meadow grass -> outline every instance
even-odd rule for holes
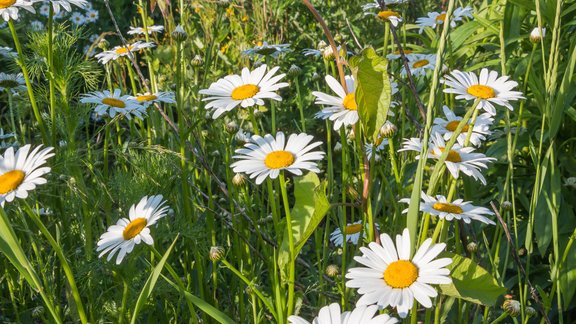
[[[379,0],[375,1],[291,0],[118,0],[0,0],[0,171],[0,323],[143,323],[311,323],[441,323],[574,323],[576,268],[576,217],[573,206],[576,199],[576,70],[576,2],[555,0],[443,1]]]

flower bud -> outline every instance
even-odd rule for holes
[[[172,33],[172,36],[175,41],[180,42],[185,42],[188,37],[188,35],[182,26],[179,24]]]
[[[327,266],[325,272],[327,276],[332,278],[336,277],[339,273],[340,270],[338,266],[336,265],[332,264]]]
[[[209,259],[214,262],[218,261],[222,259],[225,253],[225,249],[219,246],[213,246],[210,248],[209,255]]]
[[[478,249],[477,243],[473,242],[469,242],[467,245],[467,251],[471,253],[472,253],[472,254],[477,252],[477,247]]]
[[[532,307],[529,306],[525,308],[525,310],[526,316],[531,317],[533,317],[537,315],[537,311]]]
[[[342,43],[343,39],[344,41],[344,36],[342,34],[338,33],[334,36],[334,41],[338,43]]]
[[[389,121],[386,121],[384,125],[381,127],[379,132],[382,137],[387,138],[391,138],[396,133],[397,129],[397,128],[394,124]]]
[[[337,142],[334,147],[333,150],[336,153],[338,153],[342,151],[342,144],[339,142]]]
[[[572,187],[572,188],[576,189],[576,177],[568,177],[570,178],[566,178],[565,181],[564,185],[568,187]]]
[[[316,48],[321,51],[327,46],[328,46],[326,42],[323,40],[321,40],[317,45],[317,47]]]
[[[521,306],[519,301],[512,299],[508,299],[503,303],[502,308],[503,310],[510,315],[510,316],[515,317],[519,314],[521,310]]]
[[[544,39],[546,32],[546,28],[541,28],[535,27],[531,32],[529,37],[531,42],[536,43],[540,42],[543,37]]]
[[[195,55],[191,62],[192,66],[198,67],[199,66],[203,65],[204,62],[202,57],[199,55]]]
[[[292,64],[289,69],[287,73],[288,76],[291,77],[295,77],[299,75],[300,75],[301,71],[302,71],[301,68],[294,64]]]
[[[509,201],[504,201],[501,206],[503,210],[510,210],[512,207],[512,203]]]
[[[246,181],[246,179],[245,175],[241,173],[238,173],[233,177],[232,182],[234,185],[239,187],[244,185]]]
[[[312,76],[312,81],[319,81],[321,77],[318,73],[314,72]]]
[[[225,124],[225,131],[229,134],[235,134],[238,130],[239,129],[238,125],[235,121],[231,121],[231,122]]]

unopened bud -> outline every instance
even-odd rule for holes
[[[319,81],[321,77],[318,73],[314,72],[312,76],[312,81]]]
[[[469,242],[467,245],[467,251],[471,253],[473,253],[477,252],[478,245],[476,244],[478,243],[473,242]]]
[[[543,37],[544,39],[546,32],[546,28],[541,28],[535,27],[531,32],[529,37],[531,42],[536,43],[540,42]]]
[[[335,277],[339,274],[340,270],[338,266],[333,264],[332,264],[327,266],[325,272],[327,276],[332,278]]]
[[[218,6],[225,7],[226,7],[230,4],[230,0],[217,0],[216,2]]]
[[[396,133],[397,129],[397,128],[394,124],[389,121],[386,121],[384,125],[381,127],[379,132],[382,137],[387,138],[391,138]]]
[[[532,307],[529,306],[525,308],[525,310],[526,316],[531,317],[533,317],[537,315],[537,311]]]
[[[109,47],[109,43],[106,39],[102,38],[97,45],[97,47],[103,50],[107,50]]]
[[[180,42],[185,42],[188,37],[188,35],[184,29],[181,25],[178,25],[174,30],[172,33],[172,36],[175,41]]]
[[[503,210],[510,210],[512,207],[512,203],[509,201],[504,201],[501,206]]]
[[[301,71],[302,71],[301,68],[294,64],[292,64],[289,69],[287,73],[288,76],[291,77],[295,77],[299,75],[300,75]]]
[[[233,121],[230,122],[225,124],[225,129],[228,134],[235,134],[238,130],[239,128],[237,123]]]
[[[342,144],[339,142],[337,142],[334,147],[333,150],[336,153],[338,153],[342,151]]]
[[[335,42],[340,43],[342,43],[343,39],[344,41],[344,36],[342,34],[338,33],[334,36],[334,38]]]
[[[195,55],[191,62],[192,66],[198,67],[199,66],[203,65],[203,58],[199,55]]]
[[[316,48],[321,51],[327,46],[327,43],[323,40],[322,40],[318,43]]]
[[[502,308],[503,310],[510,315],[510,316],[515,317],[519,314],[521,310],[521,306],[519,301],[512,299],[508,299],[503,303]]]
[[[224,248],[223,248],[219,246],[213,246],[210,248],[209,255],[209,259],[214,262],[218,261],[224,257],[225,252]]]
[[[234,185],[239,187],[244,185],[246,181],[246,179],[245,175],[241,173],[238,173],[233,177],[232,182]]]

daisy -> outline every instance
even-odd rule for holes
[[[19,16],[19,10],[22,9],[26,10],[32,13],[35,13],[35,10],[32,5],[38,0],[0,0],[0,16],[6,21],[10,20],[10,19],[14,20],[18,20]]]
[[[398,50],[396,50],[392,53],[387,55],[386,57],[388,60],[392,60],[397,59],[401,57],[400,51]],[[407,57],[408,58],[413,52],[414,51],[407,49],[403,49],[404,53]]]
[[[86,16],[85,18],[87,22],[92,23],[98,21],[99,17],[99,13],[97,10],[93,10],[91,9],[86,11]]]
[[[319,173],[320,171],[315,161],[323,159],[325,153],[321,151],[309,152],[323,143],[319,142],[309,143],[313,140],[313,136],[303,133],[290,135],[286,143],[284,132],[278,132],[275,139],[272,135],[268,134],[263,137],[256,135],[252,136],[251,142],[245,144],[245,148],[236,150],[236,155],[232,158],[240,160],[230,165],[235,173],[246,173],[252,178],[256,178],[256,184],[260,184],[268,177],[274,179],[278,177],[280,171],[285,170],[299,176],[303,174],[303,170]]]
[[[75,12],[71,15],[70,20],[75,26],[81,26],[85,24],[86,23],[86,19],[85,16],[78,12]]]
[[[47,181],[42,176],[50,172],[50,167],[44,166],[47,159],[53,156],[52,147],[47,147],[41,150],[42,145],[38,146],[31,151],[31,145],[28,144],[20,148],[15,154],[13,147],[9,147],[0,158],[0,206],[3,207],[5,202],[12,202],[15,198],[19,198],[23,199],[28,197],[28,191],[34,190],[37,185],[45,184]]]
[[[287,53],[291,51],[290,44],[268,44],[267,42],[263,42],[263,43],[250,49],[241,52],[245,55],[255,57],[257,58],[261,56],[270,56],[276,59],[280,54]]]
[[[344,229],[345,236],[339,227],[330,234],[330,240],[334,245],[342,247],[344,244],[344,236],[346,237],[346,242],[350,242],[357,246],[360,236],[360,234],[363,233],[363,238],[367,238],[368,226],[367,222],[364,227],[361,220],[360,220],[353,223],[349,223]],[[379,228],[379,227],[376,223],[376,227]]]
[[[380,4],[381,0],[374,0],[373,2],[366,4],[362,5],[362,9],[365,11],[370,10],[370,9],[381,8]],[[385,0],[382,2],[384,2],[386,6],[392,6],[401,4],[407,2],[407,0]]]
[[[154,25],[152,26],[148,26],[147,28],[139,27],[134,27],[130,26],[130,31],[127,32],[128,34],[133,35],[143,35],[147,32],[150,36],[153,33],[162,33],[164,30],[164,26]]]
[[[91,103],[96,104],[95,113],[99,116],[109,116],[113,119],[117,114],[125,116],[129,121],[132,115],[141,119],[146,115],[146,108],[135,99],[133,99],[128,95],[121,96],[121,89],[115,89],[113,93],[107,90],[101,92],[97,91],[84,95],[80,102],[83,103]]]
[[[386,314],[375,316],[378,310],[378,306],[361,306],[356,308],[351,312],[348,311],[341,314],[340,305],[336,303],[332,304],[321,308],[317,317],[316,316],[312,322],[310,322],[299,316],[292,315],[288,317],[289,323],[296,324],[360,324],[391,324],[398,323],[398,320]]]
[[[44,24],[41,22],[36,20],[31,22],[30,25],[31,30],[36,31],[41,31],[45,29]]]
[[[465,202],[461,199],[458,199],[452,202],[448,202],[445,196],[437,195],[436,198],[428,195],[422,191],[421,195],[422,201],[420,205],[420,211],[451,221],[454,219],[459,220],[463,220],[465,223],[470,224],[472,220],[479,221],[486,224],[494,225],[496,223],[483,215],[495,215],[488,208],[471,205],[471,202]],[[410,198],[405,198],[399,201],[405,203],[410,203]],[[402,213],[407,213],[409,209],[405,209]]]
[[[19,91],[23,91],[27,89],[24,77],[23,77],[22,73],[14,74],[7,74],[0,71],[0,92],[6,89],[10,91],[15,94]]]
[[[365,16],[373,16],[378,18],[384,21],[388,21],[389,22],[395,27],[397,27],[403,20],[399,12],[398,12],[391,10],[382,10],[377,13],[371,12],[369,11],[364,13]]]
[[[132,52],[136,52],[146,48],[151,48],[155,46],[155,44],[151,42],[143,42],[139,41],[125,47],[123,46],[117,46],[111,50],[100,53],[95,56],[101,64],[105,64],[112,60],[116,60],[121,57],[128,56]]]
[[[157,92],[153,94],[150,93],[140,94],[134,97],[131,96],[130,99],[134,99],[138,101],[142,105],[147,108],[149,106],[155,103],[176,103],[175,96],[174,92]]]
[[[432,239],[428,238],[422,244],[411,259],[410,237],[408,229],[404,229],[403,234],[396,236],[396,247],[388,234],[380,234],[381,245],[374,242],[369,243],[369,248],[359,247],[363,255],[354,257],[355,261],[367,267],[350,268],[345,278],[351,279],[346,282],[346,286],[350,288],[358,288],[358,293],[364,295],[357,301],[356,306],[377,304],[381,308],[389,306],[396,307],[400,317],[405,318],[412,307],[415,298],[423,306],[427,308],[433,307],[431,299],[437,296],[437,292],[430,284],[448,284],[452,282],[449,276],[450,271],[444,267],[452,263],[452,259],[444,258],[433,260],[447,247],[444,243],[432,244]]]
[[[337,131],[343,126],[341,125],[348,126],[353,125],[360,119],[357,110],[357,104],[355,98],[355,82],[353,76],[345,76],[346,84],[348,92],[346,92],[342,86],[334,77],[327,75],[325,79],[328,85],[338,97],[317,91],[311,93],[317,98],[315,104],[328,106],[315,115],[316,118],[329,119],[334,122],[333,130]]]
[[[480,153],[473,153],[475,148],[469,147],[462,148],[460,145],[455,143],[450,150],[446,159],[445,164],[452,176],[457,179],[460,171],[467,175],[472,177],[477,180],[480,180],[482,184],[486,185],[486,181],[480,170],[483,169],[487,169],[486,163],[497,160]],[[428,154],[428,158],[439,159],[443,152],[446,144],[441,135],[436,133],[432,136]],[[408,140],[405,140],[403,147],[399,151],[415,151],[420,152],[422,149],[422,145],[420,139],[416,138],[412,138]]]
[[[167,215],[169,207],[163,206],[166,202],[160,194],[155,196],[146,196],[141,199],[139,203],[131,206],[129,213],[129,218],[120,218],[116,224],[109,227],[106,233],[102,234],[97,244],[97,252],[100,252],[99,257],[109,253],[107,259],[109,262],[117,252],[116,264],[120,264],[125,256],[133,250],[135,246],[143,242],[149,245],[153,245],[153,239],[150,233],[150,226],[154,225],[159,219]]]
[[[414,76],[418,76],[420,75],[425,76],[427,71],[425,70],[434,70],[435,66],[436,58],[436,54],[412,54],[407,56],[411,74]],[[401,76],[406,76],[407,74],[405,67],[403,65],[401,72]]]
[[[475,100],[480,100],[476,109],[483,109],[491,115],[496,115],[494,104],[508,108],[510,110],[514,110],[509,102],[524,98],[521,92],[511,90],[519,84],[514,81],[508,81],[509,76],[498,77],[498,72],[483,68],[478,76],[473,72],[463,72],[455,70],[442,81],[447,87],[443,92],[457,94],[456,99]]]
[[[446,119],[438,117],[434,118],[434,124],[432,128],[432,133],[437,133],[444,136],[442,137],[447,141],[450,139],[462,118],[455,115],[449,107],[444,105],[443,110]],[[492,124],[494,119],[487,113],[477,116],[471,134],[470,141],[474,146],[479,147],[482,142],[486,140],[486,136],[491,135],[490,127]],[[470,121],[461,131],[457,138],[458,143],[462,146],[466,146],[464,145],[469,129]]]
[[[442,25],[446,19],[446,12],[442,11],[441,13],[435,12],[429,12],[426,17],[421,17],[417,19],[416,24],[420,27],[419,32],[420,33],[427,27],[436,28],[437,25]],[[472,18],[472,8],[467,6],[468,7],[460,7],[454,10],[453,16],[450,20],[450,25],[452,28],[456,27],[456,22],[461,21],[465,17]]]
[[[371,160],[374,153],[376,153],[375,157],[374,155],[374,160],[377,162],[381,160],[381,158],[380,153],[384,151],[385,148],[388,143],[388,139],[383,139],[380,144],[376,146],[375,144],[369,143],[365,143],[365,149],[366,155],[368,160]]]
[[[211,118],[215,119],[224,113],[232,110],[239,105],[244,108],[250,107],[256,105],[264,105],[264,99],[272,99],[280,102],[283,98],[274,92],[289,85],[286,82],[278,83],[286,74],[274,75],[280,67],[275,67],[271,69],[266,73],[267,67],[265,64],[250,72],[248,68],[243,69],[241,75],[229,75],[211,84],[208,89],[199,90],[200,94],[208,95],[209,97],[203,99],[203,101],[209,101],[205,108],[214,112]]]
[[[0,46],[0,56],[3,56],[8,58],[12,58],[17,57],[17,53],[13,51],[13,49],[8,47],[4,47]]]
[[[49,15],[50,9],[50,5],[47,3],[45,3],[40,7],[39,12],[42,16],[48,17]]]
[[[74,5],[80,8],[84,8],[87,6],[88,2],[85,0],[50,0],[50,4],[51,2],[53,7],[55,15],[59,13],[61,7],[65,10],[69,12],[73,11],[72,10],[72,6],[70,5]]]

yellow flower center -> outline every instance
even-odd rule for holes
[[[19,84],[19,83],[13,80],[7,79],[3,80],[0,80],[0,87],[9,88],[14,88],[18,86]],[[1,1],[3,0],[0,0]]]
[[[429,61],[425,59],[424,60],[420,60],[414,63],[413,62],[413,67],[415,68],[419,68],[425,66],[429,64]]]
[[[118,108],[125,108],[126,106],[125,102],[119,99],[113,98],[104,98],[103,100],[102,98],[102,103],[106,105]]]
[[[0,194],[6,194],[16,189],[21,185],[24,180],[26,175],[24,171],[18,170],[12,170],[0,175]]]
[[[449,203],[445,203],[437,202],[432,205],[433,209],[444,212],[456,214],[462,214],[463,212],[462,208],[460,206],[453,204]]]
[[[16,0],[0,0],[0,9],[4,9],[9,7],[16,3]]]
[[[247,84],[237,87],[233,90],[231,95],[232,99],[237,100],[242,100],[254,97],[259,91],[260,89],[257,85],[251,84]]]
[[[386,10],[384,11],[380,11],[378,14],[378,16],[379,18],[388,20],[391,17],[395,17],[400,18],[400,14],[399,14],[396,12],[390,10]]]
[[[129,240],[135,237],[136,236],[146,227],[147,223],[147,219],[145,218],[136,218],[127,225],[123,232],[123,236],[124,240]]]
[[[460,155],[457,151],[453,150],[450,150],[446,159],[446,161],[449,161],[454,163],[461,162],[462,160]],[[445,152],[445,148],[441,147],[442,148],[439,148],[441,152]]]
[[[137,101],[142,102],[146,102],[156,100],[158,97],[154,95],[141,95],[136,97]]]
[[[127,46],[129,47],[122,47],[115,50],[116,54],[120,55],[124,55],[128,53],[128,52],[132,50],[133,46],[129,45]]]
[[[345,227],[345,234],[347,235],[359,233],[362,229],[362,224],[352,224]]]
[[[291,152],[287,151],[273,151],[267,155],[264,162],[267,167],[271,169],[279,169],[287,167],[294,163],[294,156]]]
[[[343,106],[346,108],[344,109],[355,111],[357,110],[357,104],[355,100],[355,95],[354,93],[350,93],[346,95],[343,101]]]
[[[468,86],[467,92],[471,95],[477,97],[477,98],[486,99],[494,98],[496,95],[494,89],[488,86],[482,85],[480,85],[476,84],[478,85],[473,85],[469,87]]]
[[[384,279],[387,284],[393,288],[406,288],[413,284],[417,280],[418,276],[418,269],[411,261],[405,260],[401,260],[390,263],[384,272]]]
[[[434,19],[438,22],[444,22],[446,18],[446,15],[447,14],[443,13],[439,15]]]
[[[449,131],[454,132],[457,128],[458,125],[460,121],[456,120],[450,122],[444,127]],[[462,132],[467,132],[469,129],[469,125],[464,125]]]

